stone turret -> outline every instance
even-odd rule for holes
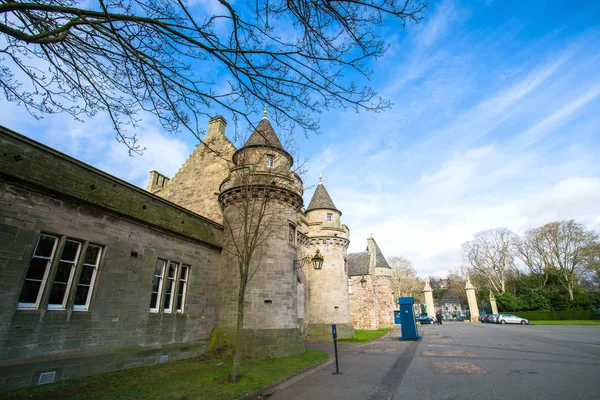
[[[393,326],[393,311],[395,304],[393,295],[391,282],[392,276],[392,272],[391,268],[372,235],[367,240],[368,244],[368,248],[371,258],[369,273],[373,278],[374,284],[375,298],[377,299],[378,319],[380,327],[384,327]]]
[[[393,311],[395,303],[391,286],[391,279],[392,271],[372,234],[367,239],[367,251],[358,253],[352,253],[348,255],[348,274],[350,278],[349,282],[352,286],[352,291],[350,295],[351,321],[355,328],[364,329],[376,329],[393,326]]]
[[[350,306],[348,297],[347,250],[349,243],[349,230],[345,225],[341,225],[340,217],[342,213],[336,208],[320,178],[319,183],[305,213],[308,226],[309,247],[313,251],[319,247],[324,257],[323,270],[308,269],[308,336],[312,338],[325,339],[331,339],[331,324],[337,324],[337,333],[339,338],[354,338],[354,329],[350,321]]]
[[[244,238],[258,241],[257,247],[245,247],[254,251],[249,270],[251,276],[246,289],[242,343],[244,356],[257,357],[282,357],[302,353],[304,349],[302,330],[298,323],[298,281],[293,262],[297,259],[295,236],[290,235],[289,229],[296,224],[297,216],[303,205],[302,194],[303,188],[301,179],[290,170],[294,160],[283,148],[269,121],[265,115],[243,147],[233,154],[233,164],[228,177],[221,183],[219,199],[223,212],[224,225],[222,263],[218,276],[218,319],[211,343],[216,344],[225,340],[235,332],[238,308],[239,272],[240,255],[244,250]],[[244,231],[250,232],[247,236]]]

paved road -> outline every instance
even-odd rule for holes
[[[424,340],[417,342],[402,342],[398,340],[400,332],[396,331],[371,344],[340,344],[340,369],[343,375],[332,375],[335,368],[332,361],[275,388],[264,396],[270,400],[291,400],[342,399],[346,400],[455,399],[600,399],[600,326],[518,326],[455,322],[442,325],[427,325],[419,328]],[[333,344],[308,343],[307,347],[333,352]]]

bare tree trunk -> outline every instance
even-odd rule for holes
[[[237,319],[234,343],[234,355],[232,365],[230,380],[233,384],[239,381],[239,372],[242,354],[241,348],[242,344],[242,333],[244,317],[244,308],[246,284],[246,276],[242,273],[240,277],[240,285],[238,295],[238,302]]]

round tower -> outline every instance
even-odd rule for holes
[[[296,223],[298,213],[303,205],[302,194],[302,181],[291,169],[293,159],[283,148],[268,119],[265,115],[243,147],[233,154],[233,166],[228,177],[221,183],[219,199],[223,212],[224,227],[222,261],[218,276],[218,322],[211,338],[211,347],[217,348],[230,343],[236,330],[241,269],[247,264],[248,277],[243,310],[242,350],[244,356],[257,357],[283,357],[302,353],[304,349],[302,330],[298,325],[297,298],[297,280],[294,268],[296,249],[294,243],[290,243],[290,223]]]
[[[350,321],[350,306],[348,293],[347,249],[349,244],[349,231],[346,225],[341,225],[341,212],[336,208],[320,178],[319,183],[305,213],[308,226],[308,239],[310,248],[319,248],[324,256],[323,268],[319,272],[308,268],[308,313],[308,336],[312,338],[331,339],[331,324],[336,324],[338,338],[351,338],[355,336],[354,329]]]
[[[384,327],[393,327],[393,311],[395,307],[395,300],[393,296],[391,280],[392,280],[392,270],[375,240],[372,233],[371,237],[367,238],[368,250],[371,259],[370,262],[369,273],[372,278],[372,288],[374,297],[377,305],[377,329]]]

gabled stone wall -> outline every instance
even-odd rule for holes
[[[226,121],[221,117],[215,117],[210,120],[207,133],[203,140],[204,144],[199,144],[177,173],[168,183],[164,183],[164,176],[158,176],[158,182],[163,184],[162,189],[158,190],[156,194],[185,208],[219,223],[222,223],[222,212],[218,200],[219,188],[224,179],[229,175],[229,171],[232,166],[231,159],[236,149],[225,135]],[[157,174],[151,175],[151,184],[156,180]],[[149,191],[157,186],[149,186]]]

